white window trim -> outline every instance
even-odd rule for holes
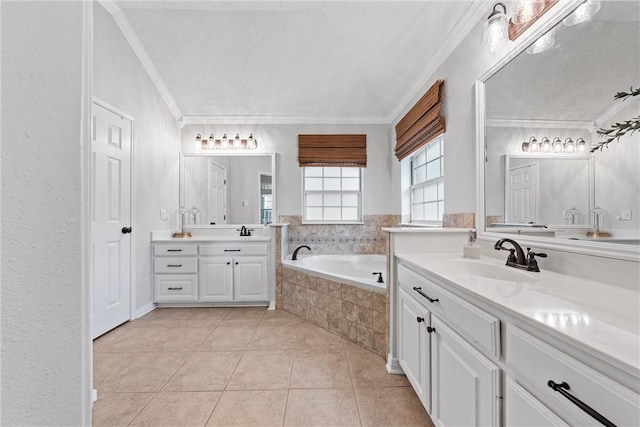
[[[308,220],[305,218],[306,210],[306,205],[305,176],[304,172],[306,167],[300,167],[301,172],[302,189],[301,196],[302,214],[301,216],[303,225],[333,225],[337,224],[344,225],[364,225],[364,219],[363,207],[364,199],[364,175],[365,171],[364,168],[360,168],[360,192],[352,191],[340,191],[336,190],[322,191],[313,190],[309,193],[332,193],[330,192],[339,193],[352,193],[356,194],[359,193],[358,214],[358,220]]]

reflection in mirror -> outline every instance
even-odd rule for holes
[[[181,206],[194,212],[199,211],[199,215],[189,215],[189,225],[259,224],[268,224],[272,222],[274,206],[273,196],[274,190],[272,181],[274,158],[273,154],[247,155],[218,155],[184,154],[181,173],[180,202]]]
[[[485,81],[485,187],[484,202],[487,232],[492,225],[519,224],[523,226],[534,224],[561,229],[554,236],[588,239],[587,234],[594,225],[593,219],[594,211],[604,211],[598,225],[612,235],[606,242],[640,243],[640,132],[625,136],[602,151],[589,152],[602,138],[595,132],[600,128],[607,128],[614,123],[640,116],[640,97],[632,97],[624,101],[614,100],[615,93],[640,87],[640,2],[611,1],[602,3],[601,9],[589,20],[573,25],[560,22],[546,35],[555,39],[546,50],[526,49]],[[532,150],[526,144],[532,137],[540,143],[545,137],[558,143],[554,146],[545,144],[546,156],[529,151],[542,150],[542,145],[534,145]],[[578,147],[579,138],[583,138],[587,146]],[[525,185],[521,182],[523,178],[532,181]]]

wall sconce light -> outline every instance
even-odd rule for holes
[[[506,6],[502,3],[499,2],[494,5],[492,11],[484,25],[483,48],[485,52],[495,52],[503,48],[508,43],[508,19],[506,13]],[[502,6],[503,12],[497,9]]]
[[[517,24],[522,24],[526,23],[530,21],[536,17],[541,13],[545,6],[545,0],[521,0],[517,3],[515,13],[512,19],[513,22]]]
[[[522,143],[521,147],[523,152],[538,153],[536,152],[547,153],[551,152],[556,153],[585,153],[588,149],[586,141],[582,138],[578,138],[575,142],[568,136],[563,143],[559,137],[555,137],[552,143],[547,137],[543,137],[539,143],[533,135],[529,140]]]
[[[200,133],[198,133],[195,138],[196,145],[204,150],[253,150],[257,148],[258,142],[252,132],[247,139],[241,139],[239,132],[230,142],[226,132],[221,139],[215,139],[214,135],[212,132],[208,139],[204,139]]]
[[[539,38],[531,45],[525,50],[529,54],[537,54],[545,51],[549,49],[554,46],[555,42],[555,29],[552,29]]]
[[[571,14],[562,20],[565,26],[573,26],[589,20],[598,12],[601,6],[600,0],[588,0],[582,4]]]

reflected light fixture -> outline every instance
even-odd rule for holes
[[[555,137],[552,144],[552,151],[556,153],[561,153],[563,150],[563,144],[560,138],[559,137]]]
[[[492,11],[484,25],[483,48],[484,52],[495,52],[500,50],[505,47],[508,41],[508,19],[506,13],[506,6],[500,2],[494,5]],[[501,6],[502,11],[498,10]]]
[[[601,4],[600,0],[588,0],[580,5],[575,11],[565,18],[563,20],[564,25],[569,26],[573,26],[589,20],[600,10]]]
[[[564,148],[564,152],[571,153],[575,152],[576,150],[576,146],[574,141],[569,137],[565,139]]]
[[[247,139],[242,139],[239,133],[236,133],[235,137],[230,141],[226,133],[225,133],[221,139],[215,139],[214,134],[210,134],[209,138],[203,138],[199,132],[195,138],[196,146],[204,150],[231,150],[229,149],[238,150],[253,150],[257,148],[258,142],[252,132]]]
[[[545,0],[519,0],[516,6],[516,10],[514,15],[512,18],[513,23],[518,24],[523,24],[530,21],[535,18],[541,13],[545,6]]]
[[[586,142],[583,138],[578,138],[576,142],[577,146],[577,152],[581,153],[586,152],[587,149]]]
[[[550,138],[544,137],[543,138],[540,144],[540,151],[543,152],[549,152],[551,149],[551,143],[549,139]]]
[[[545,51],[549,49],[554,46],[555,42],[555,29],[552,29],[539,38],[530,46],[525,50],[529,54],[537,54]]]

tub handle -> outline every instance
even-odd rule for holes
[[[379,275],[377,281],[377,283],[384,283],[383,277],[382,276],[382,272],[374,272],[371,274],[375,275]]]

